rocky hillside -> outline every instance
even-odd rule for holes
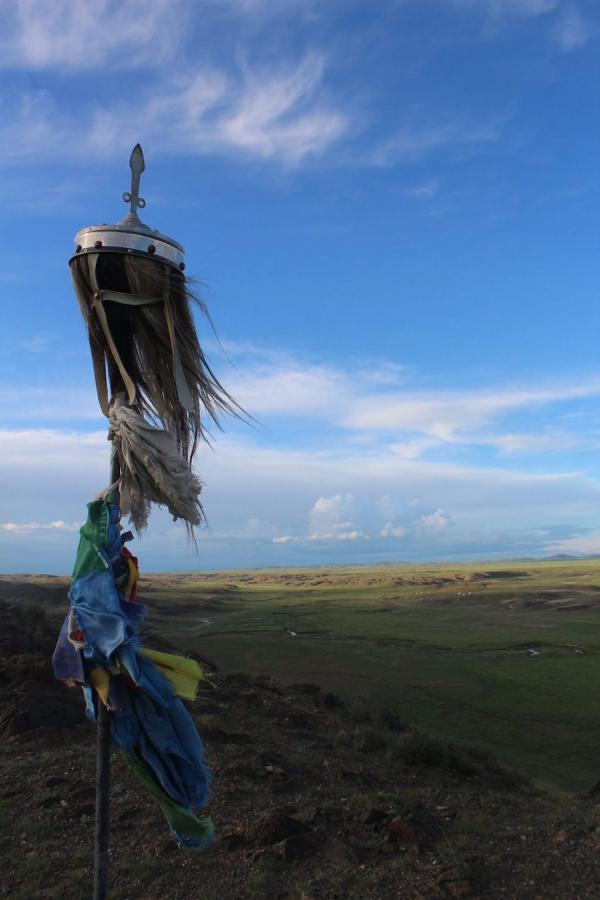
[[[495,898],[597,898],[600,879],[600,808],[593,797],[577,799],[549,797],[486,753],[437,741],[411,728],[390,713],[374,715],[364,707],[347,704],[313,684],[284,685],[239,674],[221,678],[215,672],[216,687],[192,705],[215,779],[209,811],[217,827],[216,841],[204,852],[182,852],[171,840],[157,805],[140,790],[116,751],[113,755],[111,818],[111,899],[147,898],[221,900],[252,898],[303,900],[476,897]],[[53,683],[49,662],[57,629],[39,608],[0,604],[0,735],[3,745],[0,757],[0,895],[19,900],[90,897],[94,800],[94,728],[84,720],[79,692]]]

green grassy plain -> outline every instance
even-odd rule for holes
[[[584,792],[600,780],[600,562],[584,560],[426,566],[391,565],[287,570],[256,570],[145,576],[142,594],[150,609],[150,627],[184,650],[194,650],[214,660],[225,673],[237,671],[271,675],[285,682],[312,681],[344,697],[363,699],[367,708],[392,710],[405,721],[438,736],[475,743],[491,749],[506,763],[520,767],[548,786],[567,792]],[[539,656],[528,656],[529,647],[539,650]]]

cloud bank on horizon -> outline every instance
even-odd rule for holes
[[[185,244],[224,341],[221,347],[204,327],[209,353],[226,385],[258,423],[228,423],[198,455],[209,522],[197,557],[187,548],[180,528],[159,512],[138,548],[147,569],[474,558],[600,552],[600,365],[597,357],[596,158],[599,10],[588,0],[406,0],[380,3],[246,0],[101,0],[96,5],[0,0],[4,26],[0,42],[0,193],[6,249],[1,275],[8,324],[0,367],[0,570],[68,572],[85,503],[105,484],[107,464],[105,425],[97,408],[86,343],[66,269],[73,233],[82,225],[117,219],[131,145],[141,139],[148,162],[141,190],[148,202],[146,219]]]

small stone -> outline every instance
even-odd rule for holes
[[[416,842],[416,832],[412,826],[399,817],[396,817],[387,823],[385,827],[396,842],[407,844]]]
[[[369,825],[374,826],[379,825],[384,821],[390,817],[390,814],[378,808],[372,808],[362,812],[359,818],[364,825]]]
[[[254,829],[254,839],[263,844],[274,844],[282,841],[288,838],[312,831],[311,827],[292,817],[282,810],[274,810],[260,817]]]
[[[244,836],[238,832],[232,832],[222,835],[220,843],[229,851],[233,851],[245,843]]]
[[[67,782],[67,778],[60,776],[52,776],[47,778],[45,783],[47,787],[52,787],[57,786],[63,784]]]
[[[274,848],[287,862],[292,862],[307,859],[315,855],[322,841],[316,832],[307,832],[290,837],[276,844]]]
[[[334,837],[330,837],[325,843],[323,847],[323,855],[331,863],[340,865],[349,863],[354,861],[356,855],[353,848],[338,838]]]
[[[450,897],[455,898],[461,898],[469,896],[470,892],[470,886],[466,881],[458,880],[444,882],[443,886]]]

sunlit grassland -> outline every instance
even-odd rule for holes
[[[563,563],[501,563],[453,566],[397,566],[224,572],[220,573],[149,576],[144,595],[151,610],[150,625],[183,649],[194,650],[215,660],[224,672],[240,670],[271,675],[285,682],[312,681],[342,696],[363,698],[370,707],[392,709],[407,722],[441,736],[482,744],[493,749],[502,759],[559,788],[574,791],[588,790],[600,777],[600,564],[594,560]],[[540,655],[529,656],[526,649],[535,648]]]

